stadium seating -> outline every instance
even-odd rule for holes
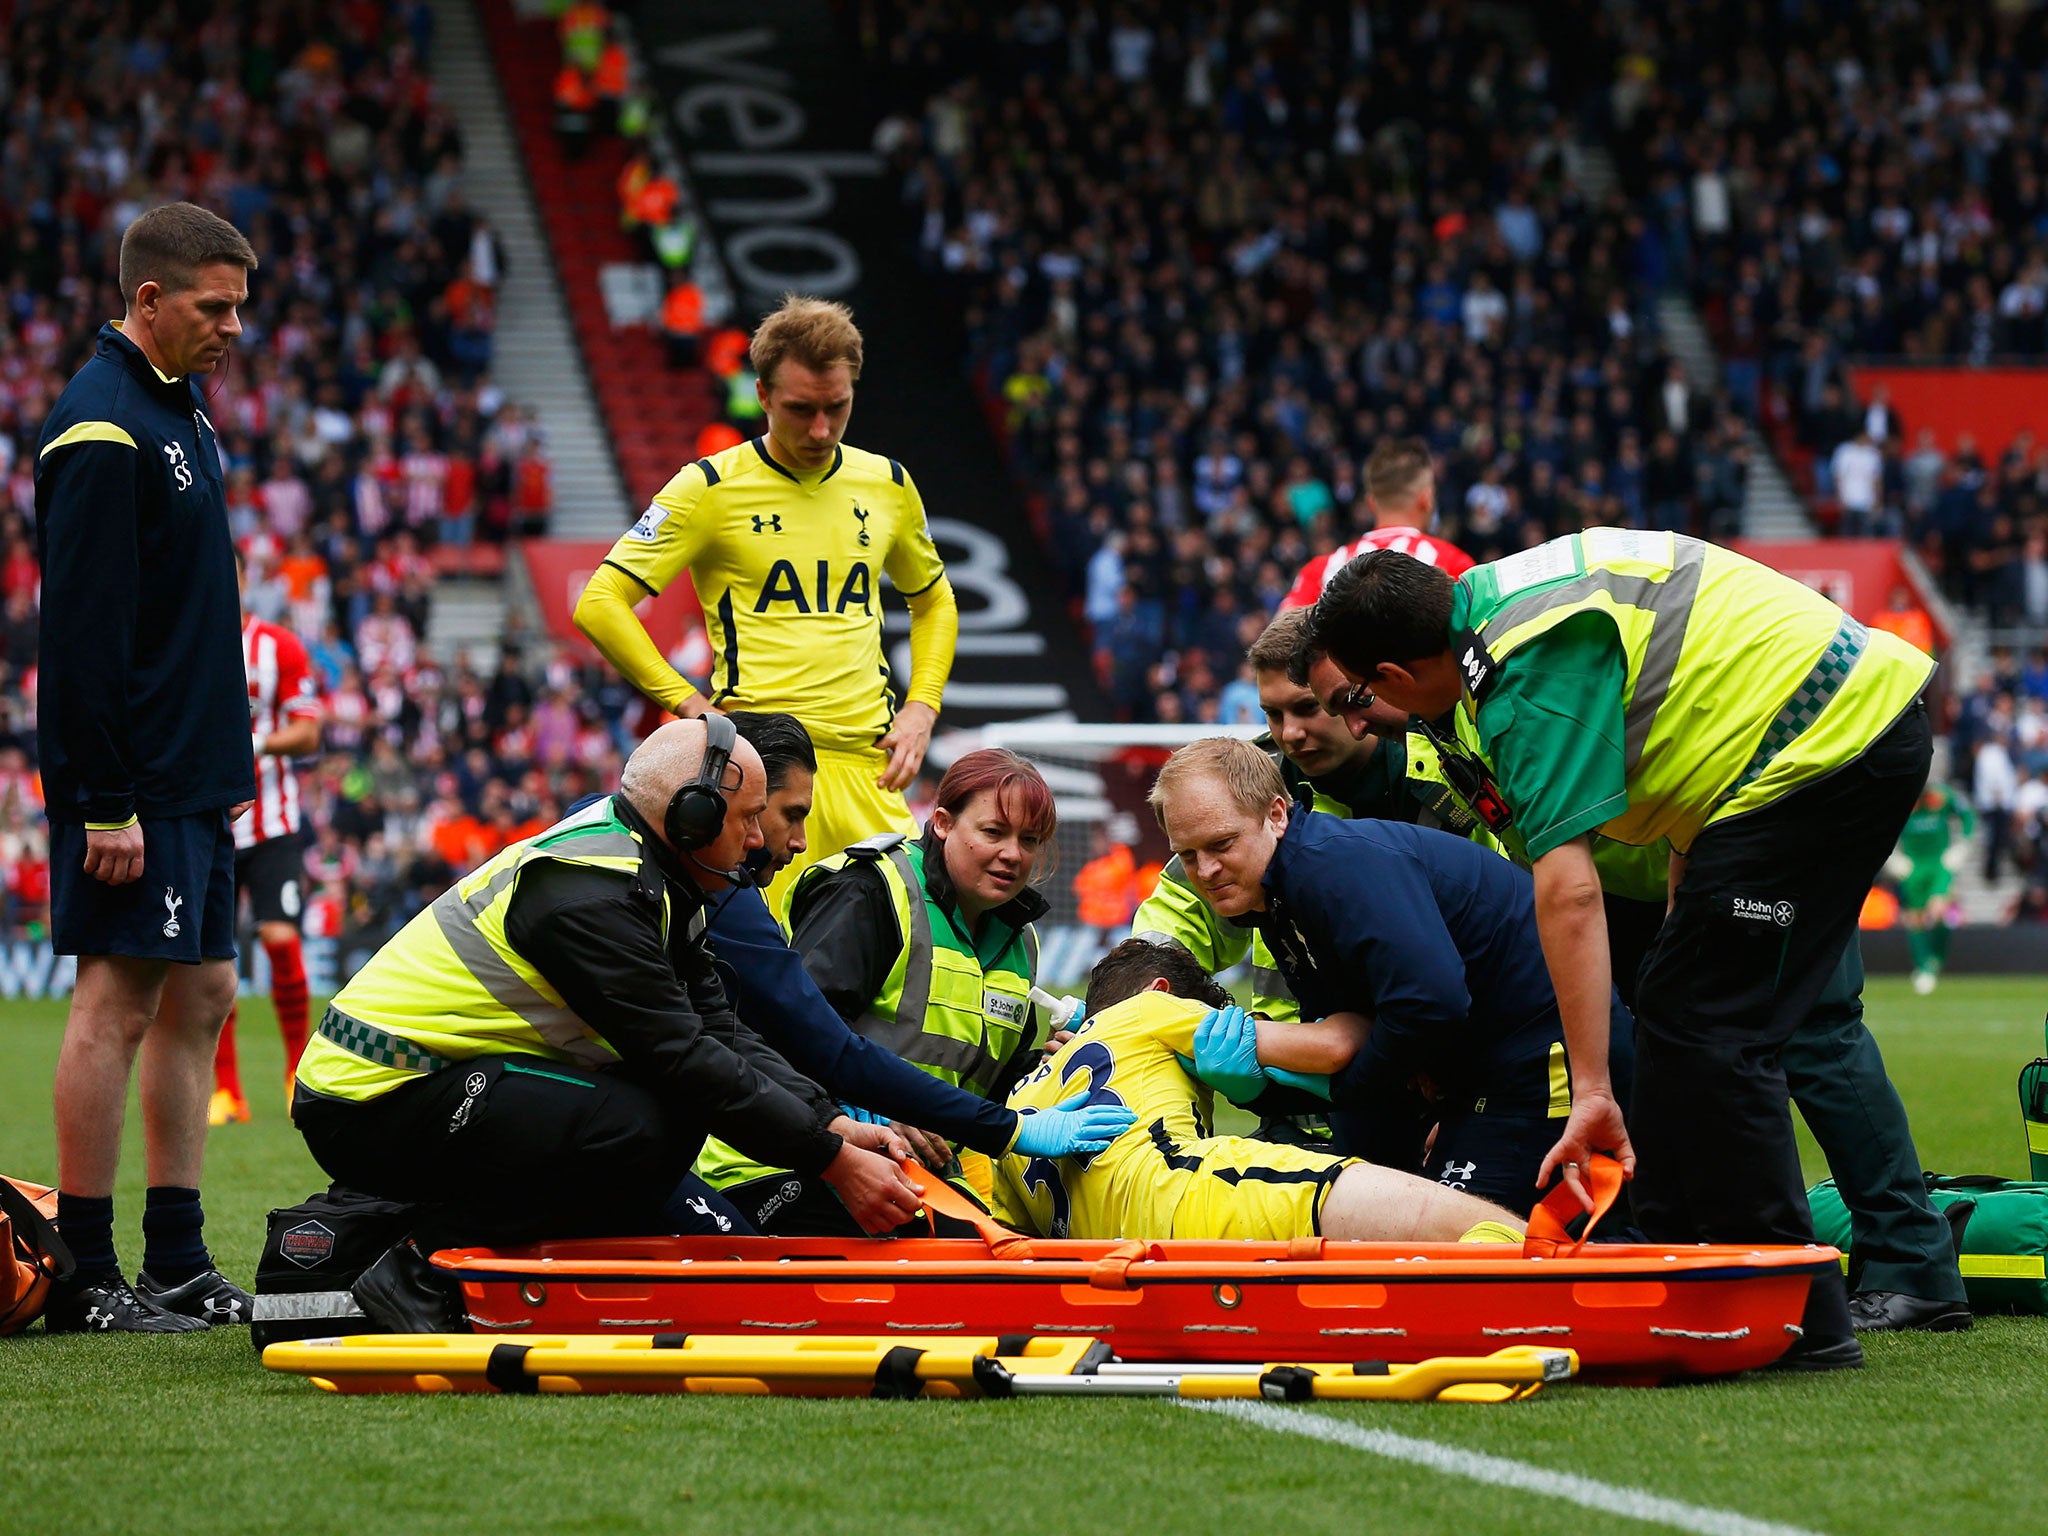
[[[1239,644],[1235,615],[1268,613],[1301,562],[1369,524],[1357,468],[1380,435],[1420,433],[1440,455],[1439,531],[1483,559],[1595,522],[1728,532],[1742,496],[1743,458],[1719,404],[1685,382],[1659,344],[1636,210],[1592,195],[1542,70],[1453,7],[1427,7],[1379,37],[1364,14],[1341,36],[1323,7],[1269,4],[1243,32],[1223,32],[1154,3],[1123,8],[1109,28],[1075,36],[1053,15],[1046,36],[1009,48],[970,6],[916,6],[924,49],[887,60],[895,115],[884,125],[922,258],[966,314],[974,373],[1009,438],[1018,474],[1042,505],[1055,553],[1101,643],[1104,678],[1129,719],[1213,720]]]
[[[121,229],[144,207],[185,196],[213,205],[247,230],[261,258],[237,355],[209,392],[228,474],[232,527],[250,559],[250,607],[303,633],[332,704],[327,759],[307,780],[311,931],[370,945],[438,891],[451,869],[617,778],[619,718],[637,705],[613,683],[509,649],[495,677],[423,644],[437,579],[499,577],[507,533],[544,515],[545,451],[540,426],[489,382],[492,236],[460,198],[459,140],[424,71],[432,9],[395,2],[270,13],[220,0],[145,23],[125,51],[106,55],[96,42],[135,21],[123,7],[87,0],[12,11],[8,43],[10,153],[0,167],[0,247],[6,250],[7,303],[0,321],[0,600],[0,932],[37,939],[47,923],[47,844],[33,762],[37,579],[30,528],[36,448],[45,410],[122,305],[113,277]],[[46,71],[49,59],[102,58],[90,74]]]
[[[615,135],[596,137],[581,158],[569,157],[554,126],[552,87],[561,51],[549,20],[516,16],[508,0],[484,0],[483,7],[498,67],[582,354],[609,430],[632,503],[643,506],[681,465],[695,458],[697,433],[718,415],[709,375],[701,368],[671,369],[660,333],[645,326],[613,327],[599,285],[606,265],[638,263],[646,258],[620,227],[617,181],[632,153],[627,141]]]

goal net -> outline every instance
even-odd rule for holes
[[[1200,737],[1226,735],[1247,739],[1260,735],[1261,727],[1201,725],[1116,725],[1029,720],[947,734],[935,741],[929,758],[938,772],[965,753],[981,747],[1006,747],[1035,764],[1054,794],[1058,815],[1054,857],[1048,872],[1042,864],[1038,887],[1052,908],[1039,926],[1041,944],[1040,981],[1056,990],[1081,983],[1096,958],[1128,933],[1128,911],[1116,925],[1082,921],[1085,917],[1102,918],[1123,907],[1106,881],[1096,881],[1107,901],[1090,902],[1084,914],[1082,889],[1110,866],[1090,866],[1125,847],[1145,880],[1171,853],[1145,801],[1159,770],[1174,749]]]

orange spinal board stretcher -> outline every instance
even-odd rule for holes
[[[1103,1339],[1123,1360],[1242,1362],[1484,1355],[1515,1343],[1575,1350],[1587,1377],[1641,1381],[1722,1375],[1770,1364],[1793,1343],[1812,1276],[1839,1262],[1832,1248],[1600,1245],[1571,1258],[1528,1258],[1512,1246],[1283,1242],[1034,1242],[1031,1257],[994,1259],[976,1239],[820,1240],[693,1237],[589,1240],[504,1251],[443,1250],[434,1262],[460,1284],[474,1325],[503,1337],[575,1333],[650,1334],[677,1330],[768,1338],[813,1335],[1067,1335]]]
[[[1597,1156],[1589,1173],[1590,1214],[1560,1185],[1533,1212],[1525,1244],[1413,1244],[1327,1241],[1124,1241],[1038,1239],[1007,1231],[914,1165],[932,1208],[974,1224],[977,1238],[821,1239],[714,1237],[588,1239],[501,1250],[444,1249],[432,1261],[460,1285],[472,1325],[496,1333],[811,1335],[1067,1335],[1099,1339],[1122,1361],[1264,1362],[1374,1356],[1386,1359],[1483,1356],[1516,1344],[1573,1351],[1585,1377],[1640,1383],[1731,1374],[1775,1362],[1797,1338],[1811,1278],[1839,1266],[1839,1252],[1827,1246],[1587,1244],[1622,1185],[1619,1165]]]

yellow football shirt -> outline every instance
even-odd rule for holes
[[[658,493],[636,524],[618,540],[606,560],[656,594],[687,568],[704,610],[714,651],[711,702],[721,708],[788,712],[803,720],[820,749],[848,751],[870,748],[889,728],[895,707],[882,640],[879,580],[883,572],[904,596],[916,596],[944,578],[944,567],[930,536],[921,499],[906,470],[893,460],[842,444],[828,470],[803,478],[773,461],[758,438],[686,466]]]
[[[1011,1225],[1053,1236],[1118,1234],[1132,1225],[1132,1206],[1157,1204],[1164,1185],[1186,1178],[1161,1160],[1159,1141],[1178,1148],[1208,1137],[1212,1120],[1212,1094],[1182,1067],[1175,1052],[1192,1059],[1195,1028],[1210,1005],[1149,990],[1090,1017],[1077,1034],[1013,1089],[1007,1103],[1018,1112],[1050,1110],[1084,1091],[1094,1102],[1119,1101],[1137,1116],[1133,1127],[1094,1158],[1032,1159],[1011,1152],[996,1161],[994,1214]]]

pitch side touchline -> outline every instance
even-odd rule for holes
[[[1490,1485],[1550,1496],[1584,1507],[1704,1536],[1818,1536],[1811,1530],[1665,1498],[1640,1490],[1384,1430],[1366,1428],[1306,1410],[1248,1401],[1182,1402],[1183,1407],[1231,1417],[1265,1429],[1321,1440]]]

